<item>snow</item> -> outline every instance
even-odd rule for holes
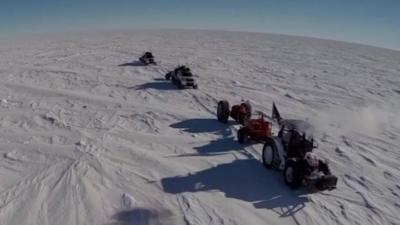
[[[0,154],[0,224],[12,225],[56,225],[96,225],[221,224],[309,224],[399,224],[400,196],[400,120],[398,116],[400,109],[400,52],[354,44],[316,39],[267,34],[214,31],[136,30],[47,35],[0,42]],[[262,144],[241,145],[236,142],[237,125],[232,122],[228,125],[218,123],[215,116],[217,100],[228,99],[231,105],[249,99],[255,109],[270,114],[274,100],[283,118],[291,119],[306,119],[316,127],[317,154],[328,160],[332,170],[339,178],[338,188],[330,192],[311,193],[304,189],[295,191],[285,186],[280,172],[264,170],[260,158]],[[166,72],[181,64],[188,65],[197,76],[199,90],[179,90],[163,79]],[[146,50],[152,50],[160,65],[143,67],[135,60]]]

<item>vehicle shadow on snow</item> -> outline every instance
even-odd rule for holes
[[[166,79],[162,78],[154,78],[154,81],[165,81],[163,82],[168,81]]]
[[[304,208],[308,198],[301,193],[296,192],[285,185],[282,180],[281,173],[265,170],[260,162],[253,158],[236,160],[232,162],[223,164],[201,171],[183,176],[168,177],[161,180],[161,184],[165,192],[174,194],[178,194],[188,192],[202,192],[218,190],[224,193],[227,198],[232,198],[250,202],[257,208],[266,208],[272,210],[282,217],[292,216],[297,212]]]
[[[141,62],[136,60],[136,61],[130,62],[128,63],[124,63],[117,66],[121,67],[131,66],[133,67],[142,66],[146,66],[145,64]]]
[[[219,123],[216,119],[210,118],[197,118],[195,119],[190,119],[186,120],[170,125],[170,127],[178,129],[183,129],[183,131],[190,133],[215,133],[223,135],[221,136],[226,136],[230,134],[229,128],[227,125]]]
[[[143,84],[131,87],[128,89],[143,90],[151,89],[162,90],[176,90],[176,87],[171,84],[170,82],[166,82],[164,79],[163,82],[159,81],[154,82],[150,82]]]
[[[112,217],[112,222],[107,225],[133,225],[131,224],[140,225],[171,225],[175,224],[173,221],[172,214],[170,211],[164,210],[161,211],[153,209],[141,208],[134,208],[136,209],[127,210],[119,212]]]
[[[213,133],[222,137],[214,140],[202,146],[194,147],[198,154],[190,154],[180,155],[180,157],[187,156],[202,156],[223,154],[230,151],[238,151],[243,150],[243,145],[239,144],[232,135],[229,125],[220,123],[215,119],[208,118],[200,119],[190,119],[170,125],[171,128],[181,129],[186,132],[191,133]]]
[[[208,143],[208,144],[194,148],[198,153],[200,155],[214,155],[223,154],[232,151],[241,151],[243,150],[243,146],[236,141],[233,137],[229,138],[226,138],[213,140]]]

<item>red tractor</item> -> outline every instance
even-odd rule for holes
[[[252,110],[251,106],[249,102],[244,102],[239,105],[236,105],[232,106],[231,111],[229,107],[229,102],[225,100],[221,100],[223,101],[219,101],[217,108],[217,117],[219,121],[223,123],[227,123],[228,121],[229,116],[231,117],[237,122],[243,125],[245,121],[251,118]]]
[[[243,144],[247,142],[248,140],[261,141],[265,141],[269,139],[272,135],[272,124],[264,119],[264,114],[260,112],[259,114],[259,118],[255,119],[248,119],[241,128],[237,131],[237,136],[239,143]]]
[[[237,122],[243,125],[237,132],[239,143],[246,143],[249,139],[257,141],[264,141],[271,137],[272,133],[272,124],[264,119],[264,114],[260,112],[259,114],[259,118],[255,119],[251,119],[252,111],[251,106],[249,102],[244,102],[238,105],[233,105],[230,111],[228,101],[223,100],[218,103],[217,112],[217,117],[219,121],[223,123],[227,123],[230,115],[233,119]]]

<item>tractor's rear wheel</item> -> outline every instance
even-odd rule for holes
[[[284,182],[290,187],[294,189],[299,188],[302,184],[303,177],[298,167],[297,161],[293,160],[294,159],[290,159],[286,161],[285,167],[283,173],[284,178]]]
[[[277,152],[277,148],[273,140],[267,140],[264,145],[263,147],[262,156],[262,161],[264,166],[268,169],[274,169],[274,161],[275,163],[277,156],[278,158]]]
[[[222,100],[223,101],[219,101],[217,108],[217,115],[218,121],[223,122],[221,123],[226,123],[228,122],[229,114],[229,105],[228,101]]]
[[[249,138],[248,134],[247,129],[243,127],[244,128],[240,128],[237,133],[238,142],[242,144],[246,143],[247,142]]]

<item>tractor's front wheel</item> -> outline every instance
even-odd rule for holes
[[[223,122],[221,123],[226,123],[228,122],[229,114],[229,105],[228,101],[222,100],[223,101],[219,101],[217,108],[217,117],[218,121]]]
[[[262,156],[262,161],[264,166],[268,169],[274,169],[274,162],[278,156],[277,153],[277,149],[275,143],[272,141],[274,140],[267,140],[264,145],[263,147]]]
[[[246,143],[248,140],[249,139],[247,129],[245,128],[240,128],[237,133],[238,142],[242,144]]]

